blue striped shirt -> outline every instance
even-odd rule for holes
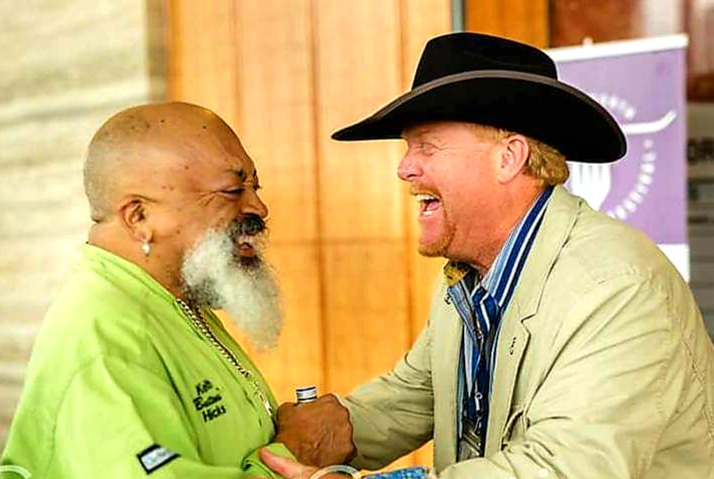
[[[500,322],[509,304],[544,214],[553,189],[548,187],[537,199],[513,230],[486,275],[480,279],[477,270],[467,264],[451,262],[445,267],[449,298],[458,311],[463,323],[462,353],[459,369],[458,396],[460,400],[459,409],[462,420],[459,425],[459,443],[467,432],[471,432],[478,444],[475,454],[482,456],[488,418],[493,369]]]

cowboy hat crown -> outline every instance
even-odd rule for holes
[[[334,133],[332,137],[337,140],[347,141],[400,138],[404,129],[414,124],[436,121],[461,121],[488,125],[526,135],[543,142],[557,149],[572,161],[600,163],[611,162],[624,156],[626,149],[625,137],[617,123],[605,109],[585,93],[558,80],[556,66],[546,53],[534,47],[507,39],[481,34],[463,32],[436,37],[427,42],[417,68],[411,90],[393,101],[369,117]]]

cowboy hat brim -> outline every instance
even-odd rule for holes
[[[626,153],[626,141],[623,133],[615,120],[601,105],[584,93],[566,84],[540,75],[502,70],[482,70],[452,74],[421,85],[396,99],[366,119],[337,131],[331,137],[336,140],[349,141],[401,138],[404,129],[415,124],[436,121],[459,121],[483,124],[527,135],[559,150],[570,161],[604,163],[616,161]]]

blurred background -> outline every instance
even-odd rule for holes
[[[236,131],[259,168],[264,198],[270,209],[271,258],[282,280],[288,319],[278,349],[269,355],[254,355],[280,401],[293,400],[295,387],[315,383],[321,392],[349,392],[353,387],[391,367],[413,342],[426,320],[430,297],[443,261],[420,258],[416,253],[415,206],[396,177],[396,167],[404,147],[398,142],[339,144],[328,139],[332,131],[367,115],[409,88],[416,63],[426,39],[445,32],[465,30],[497,34],[545,48],[683,33],[688,34],[687,93],[690,109],[688,150],[689,178],[691,283],[707,319],[714,322],[714,0],[136,0],[0,0],[0,403],[0,450],[22,387],[27,361],[44,312],[70,269],[90,225],[81,179],[83,152],[94,131],[113,113],[134,104],[170,99],[194,102],[218,112]],[[399,465],[432,463],[427,448],[399,461]]]

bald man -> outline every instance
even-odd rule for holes
[[[267,208],[258,196],[259,182],[256,168],[232,130],[214,112],[182,102],[138,106],[118,113],[104,124],[90,141],[83,178],[93,221],[79,264],[49,309],[33,351],[24,389],[0,463],[0,476],[21,469],[38,478],[135,478],[151,474],[155,478],[235,478],[255,476],[276,477],[258,459],[258,449],[265,446],[279,455],[291,456],[284,446],[273,441],[275,398],[257,369],[211,310],[222,307],[259,348],[272,347],[282,324],[277,287],[262,256]]]

